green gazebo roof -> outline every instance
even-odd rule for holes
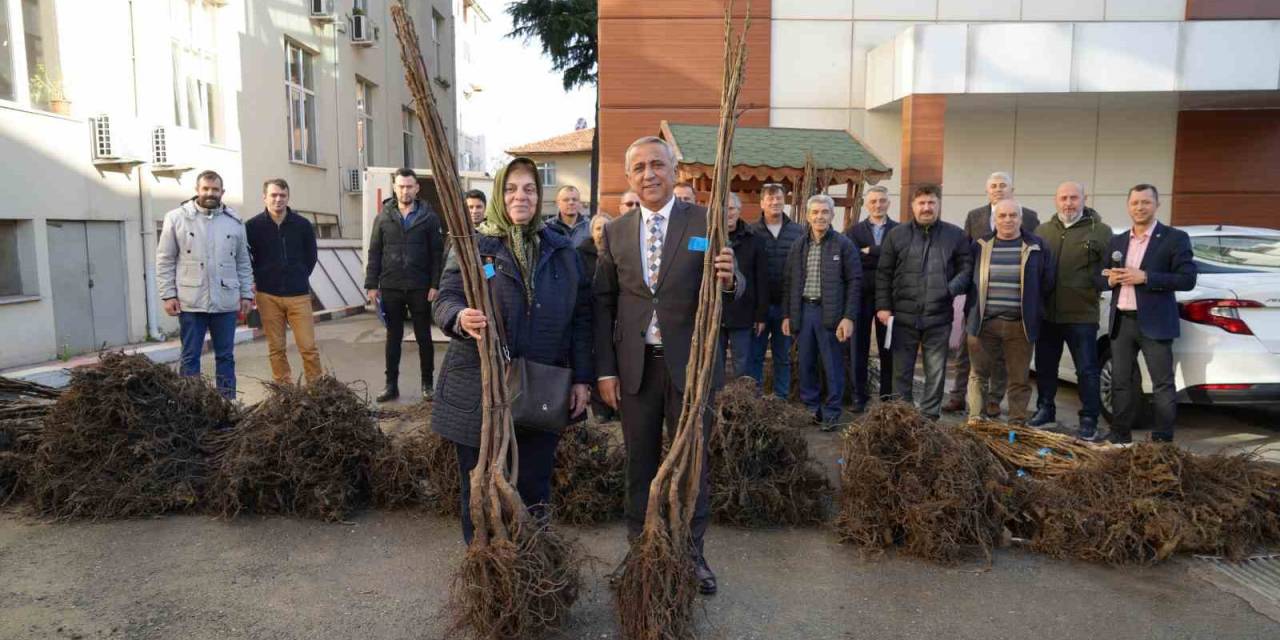
[[[738,126],[735,133],[731,158],[736,176],[779,177],[789,171],[803,171],[807,153],[812,153],[817,168],[834,171],[839,181],[858,173],[861,179],[874,182],[892,175],[892,169],[869,148],[847,131],[835,130]],[[718,127],[713,125],[692,125],[662,122],[661,135],[675,147],[680,165],[701,165],[709,167],[714,165]]]

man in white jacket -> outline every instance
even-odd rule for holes
[[[166,214],[158,245],[156,261],[157,284],[166,314],[179,317],[181,345],[180,374],[199,375],[201,354],[206,333],[211,336],[216,365],[216,386],[225,397],[235,398],[236,381],[233,350],[237,319],[248,314],[253,296],[253,274],[244,225],[236,213],[222,204],[223,182],[217,172],[205,170],[197,176],[195,196]]]

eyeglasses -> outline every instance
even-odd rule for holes
[[[639,206],[639,201],[623,201],[621,204],[626,207],[631,208]]]

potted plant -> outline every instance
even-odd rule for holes
[[[50,111],[62,115],[70,115],[70,102],[66,97],[61,79],[52,78],[44,64],[37,64],[36,71],[31,77],[30,86],[31,103],[35,106],[47,106]]]

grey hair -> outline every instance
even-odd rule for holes
[[[1023,208],[1017,200],[1012,198],[1004,198],[993,205],[992,211],[994,215],[995,207],[998,207],[1001,203],[1006,202],[1011,202],[1015,205],[1019,219],[1023,218]]]
[[[735,206],[741,209],[742,205],[741,200],[737,193],[733,192],[728,193],[729,202],[730,206]]]
[[[675,154],[670,144],[665,140],[656,136],[644,136],[631,143],[626,150],[624,156],[624,172],[630,172],[630,165],[629,158],[633,150],[640,146],[650,144],[657,144],[661,146],[665,149],[668,158],[674,165],[675,161]]]
[[[996,171],[989,175],[986,182],[989,183],[996,178],[1002,179],[1012,187],[1014,183],[1012,178],[1009,173],[1001,171]]]
[[[872,186],[867,189],[865,193],[869,194],[873,192],[878,193],[882,193],[888,196],[888,187],[881,185],[875,185],[877,186]]]
[[[1085,186],[1082,182],[1076,181],[1064,181],[1057,187],[1060,188],[1064,185],[1073,185],[1080,191],[1082,198],[1086,196],[1087,192]]]
[[[810,197],[806,202],[806,213],[811,208],[814,203],[819,202],[827,205],[828,208],[834,212],[835,208],[834,200],[831,196],[824,194],[817,194]]]

